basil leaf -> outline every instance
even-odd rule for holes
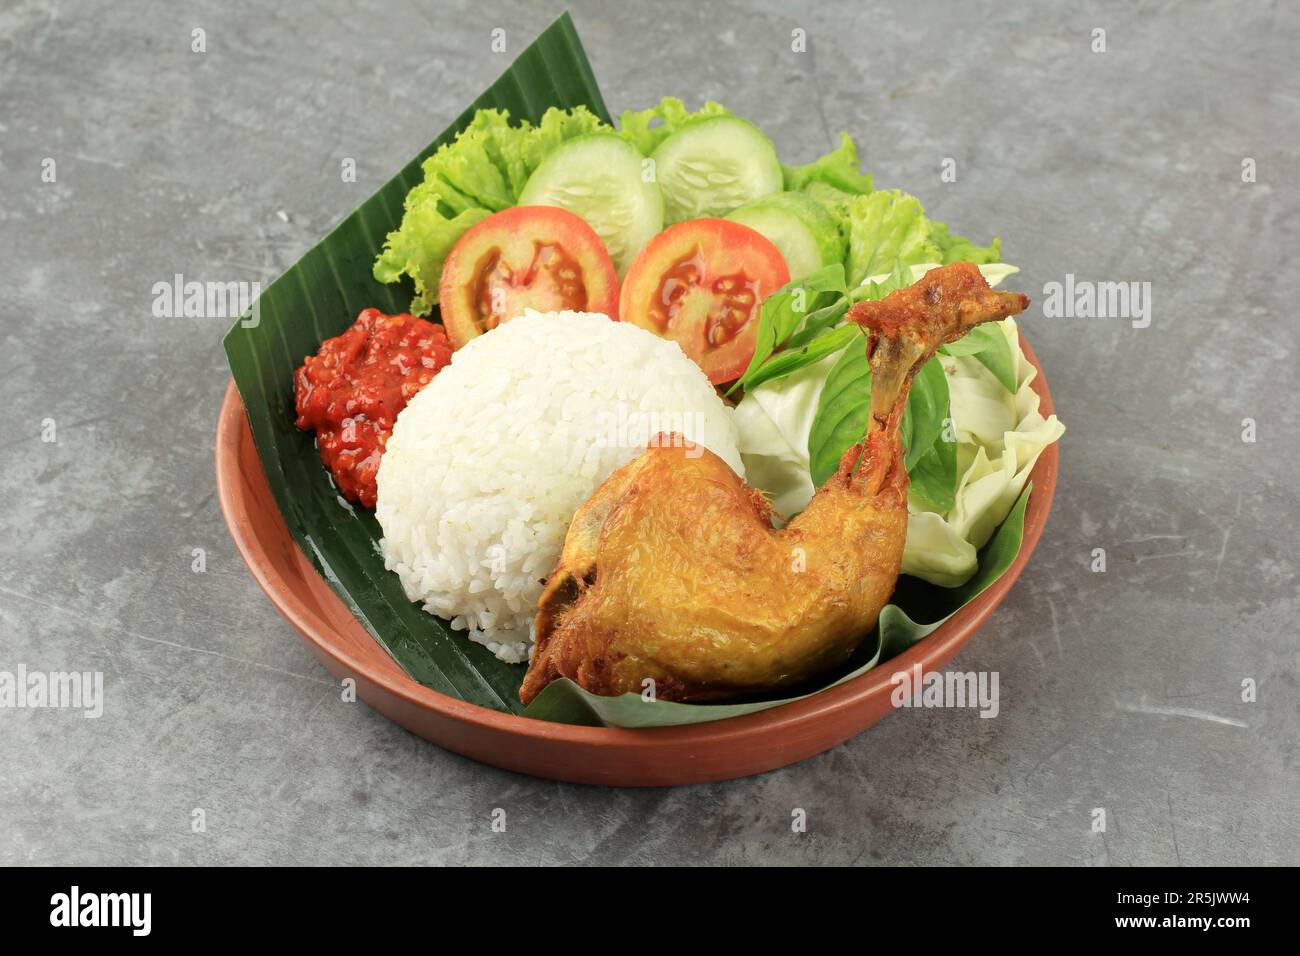
[[[843,265],[836,263],[787,284],[767,298],[760,307],[760,315],[754,354],[745,372],[729,391],[750,387],[757,371],[773,353],[784,346],[806,320],[821,309],[831,305],[846,294]]]
[[[1016,378],[1014,366],[1014,356],[1011,346],[999,325],[991,323],[975,328],[964,337],[941,348],[941,353],[952,357],[973,356],[989,369],[1008,392],[1016,392]]]
[[[889,293],[912,284],[911,269],[897,258],[891,273],[886,279],[848,290],[843,286],[841,265],[832,265],[784,287],[763,303],[755,354],[743,376],[733,385],[727,394],[741,388],[748,389],[783,376],[831,354],[852,338],[836,328],[853,302],[885,298]],[[806,314],[801,327],[795,307],[800,304],[796,296],[796,289],[804,289],[803,305],[807,307],[810,292],[819,306]],[[812,358],[806,361],[804,355],[788,359],[781,358],[788,351],[811,349]],[[821,337],[834,333],[834,338],[827,342],[820,342]],[[839,296],[822,305],[837,291]]]
[[[909,470],[910,493],[917,496],[933,510],[943,513],[951,511],[955,506],[955,494],[958,477],[957,470],[957,442],[945,440],[944,430],[940,434],[928,449],[918,459],[915,466]]]
[[[910,267],[900,259],[896,259],[890,273],[883,280],[865,282],[850,290],[849,297],[853,303],[866,300],[881,300],[891,292],[911,286],[915,281]]]
[[[754,373],[746,387],[753,388],[765,382],[779,378],[819,361],[839,351],[854,340],[861,340],[865,352],[866,338],[857,326],[850,324],[833,329],[819,336],[800,348],[788,348],[776,354]]]
[[[960,339],[942,346],[939,352],[951,356],[964,356],[973,355],[996,346],[999,341],[1005,343],[1005,338],[999,329],[992,322],[977,326]]]
[[[906,467],[910,475],[919,460],[940,437],[949,409],[949,393],[946,374],[938,358],[931,358],[919,371],[913,380],[904,418],[910,421],[904,426],[903,439],[906,450]]]
[[[868,422],[871,374],[865,344],[861,348],[850,345],[831,369],[821,393],[808,440],[811,480],[818,489],[837,469],[841,458],[848,448],[863,437]]]
[[[801,348],[837,324],[844,316],[851,304],[847,297],[842,297],[833,303],[810,314],[805,322],[804,327],[787,341],[785,349]]]
[[[869,416],[871,374],[866,349],[850,345],[832,368],[822,391],[809,436],[810,473],[814,486],[819,487],[835,472],[844,453],[865,434]],[[905,465],[909,474],[939,437],[948,413],[949,398],[946,374],[937,359],[931,358],[915,377],[900,428],[900,438],[907,451]]]
[[[985,349],[975,353],[975,357],[992,373],[1008,392],[1014,393],[1016,389],[1016,377],[1014,367],[1014,357],[1010,346],[1000,329],[990,324],[989,328],[995,333],[996,343]]]

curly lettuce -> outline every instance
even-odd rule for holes
[[[708,101],[696,112],[690,112],[679,98],[665,97],[655,106],[641,111],[627,110],[619,118],[619,134],[633,145],[645,156],[650,156],[664,140],[692,122],[718,116],[731,116],[731,111],[716,102]]]
[[[795,167],[783,166],[784,189],[788,191],[820,191],[825,187],[836,192],[821,192],[827,203],[837,194],[844,197],[871,193],[873,189],[872,175],[860,171],[857,147],[852,138],[842,131],[840,145],[834,150],[806,165]]]
[[[897,190],[882,190],[867,195],[852,197],[844,205],[848,243],[846,271],[850,285],[856,285],[869,276],[887,272],[896,260],[910,266],[928,263],[948,264],[960,260],[982,265],[1000,261],[1000,240],[995,238],[989,246],[980,246],[961,236],[951,235],[947,225],[928,219],[918,198]]]
[[[783,166],[785,190],[799,193],[819,203],[830,214],[847,249],[844,264],[849,286],[856,286],[869,276],[887,272],[899,260],[905,265],[967,261],[981,265],[1000,261],[1000,241],[996,238],[985,247],[961,236],[951,234],[947,225],[928,219],[918,198],[898,190],[873,190],[873,177],[860,171],[857,148],[849,134],[841,134],[840,146],[811,163],[797,167]]]
[[[946,223],[931,223],[931,238],[940,252],[940,260],[944,265],[956,262],[970,262],[979,265],[997,263],[1001,261],[1000,238],[995,237],[988,246],[981,246],[962,236],[951,235]]]
[[[528,178],[541,162],[562,143],[582,134],[610,128],[584,107],[562,110],[552,107],[535,126],[525,120],[512,125],[507,111],[488,109],[478,111],[469,125],[451,142],[442,146],[422,164],[424,180],[405,197],[403,217],[398,229],[388,234],[384,248],[374,264],[373,274],[379,282],[391,283],[409,275],[415,283],[415,294],[409,310],[415,315],[427,315],[437,302],[439,281],[446,257],[463,233],[490,214],[514,206]]]

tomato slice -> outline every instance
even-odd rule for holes
[[[616,319],[619,286],[614,266],[598,234],[578,215],[554,206],[519,206],[499,212],[474,225],[459,239],[446,260],[440,282],[439,301],[442,319],[454,348],[460,348],[474,338],[531,308],[541,311],[573,310],[602,313]]]
[[[619,308],[620,318],[678,343],[687,356],[695,360],[715,385],[735,380],[744,372],[754,353],[762,301],[790,281],[787,265],[776,246],[757,231],[735,222],[713,217],[682,222],[665,230],[648,243],[631,266],[622,286]]]

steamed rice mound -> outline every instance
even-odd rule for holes
[[[634,326],[599,315],[571,312],[543,314],[531,312],[469,342],[399,415],[379,467],[376,515],[384,533],[382,545],[386,567],[399,575],[407,596],[510,663],[528,660],[533,615],[546,578],[556,564],[572,515],[611,473],[638,455],[656,431],[679,431],[718,455],[743,476],[733,416],[699,368],[673,343]]]

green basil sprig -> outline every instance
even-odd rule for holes
[[[1000,327],[991,323],[976,327],[964,337],[941,348],[940,353],[951,356],[973,356],[990,370],[1008,392],[1014,393],[1016,389],[1016,379],[1012,349]]]
[[[819,336],[828,333],[847,309],[847,303],[841,305],[847,294],[843,265],[835,263],[787,284],[766,299],[761,305],[755,352],[745,372],[730,390],[746,389],[812,363],[830,352],[824,352],[816,358],[782,359],[778,372],[764,371],[764,367],[777,351],[789,351],[792,340],[797,334],[802,336],[794,352],[807,347]]]

